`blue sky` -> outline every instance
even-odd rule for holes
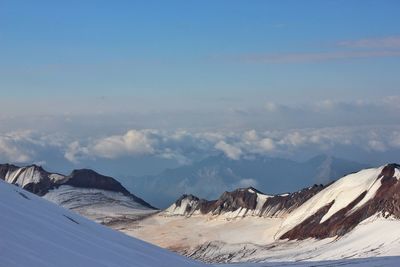
[[[306,101],[311,95],[317,98],[353,98],[361,92],[367,97],[376,96],[378,91],[395,95],[399,82],[399,56],[363,56],[355,59],[352,53],[385,52],[399,51],[398,47],[369,47],[363,48],[341,45],[340,42],[353,42],[366,39],[376,40],[399,36],[400,4],[396,1],[261,1],[71,1],[64,2],[45,1],[1,1],[0,58],[2,97],[18,97],[22,96],[55,98],[61,96],[101,97],[106,96],[141,96],[149,98],[163,97],[162,106],[183,105],[182,99],[191,104],[199,97],[211,101],[223,98],[244,98],[251,102],[271,98],[281,101],[291,95]],[[282,62],[263,62],[263,57],[270,56],[306,54],[309,58],[318,53],[349,53],[338,59],[306,60]],[[245,60],[250,57],[255,60]]]
[[[288,156],[306,148],[313,152],[347,154],[348,148],[338,151],[340,140],[348,138],[349,146],[358,146],[357,155],[366,154],[365,160],[372,162],[382,154],[397,155],[400,144],[398,109],[400,77],[400,1],[283,1],[230,1],[0,1],[0,120],[1,124],[0,149],[3,161],[26,162],[48,162],[56,150],[60,158],[79,165],[79,159],[87,160],[83,164],[92,164],[97,158],[95,154],[121,161],[127,157],[139,158],[151,156],[181,162],[188,162],[206,150],[212,153],[221,150],[228,155],[233,151],[238,155],[262,152],[254,149],[263,140],[266,149],[262,153],[269,155]],[[257,138],[247,141],[246,132],[257,130]],[[327,138],[327,132],[337,133],[328,140],[315,137],[315,131]],[[106,151],[110,140],[121,150]],[[43,155],[36,150],[42,151],[49,144],[53,145]],[[353,142],[363,131],[362,142]],[[210,131],[221,136],[209,138]],[[200,148],[194,145],[203,142],[208,143]]]

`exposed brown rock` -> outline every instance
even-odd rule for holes
[[[297,239],[316,238],[320,239],[324,238],[344,235],[350,231],[362,221],[380,212],[384,217],[393,216],[400,219],[400,183],[394,176],[396,168],[400,166],[396,164],[389,164],[383,168],[381,173],[377,178],[377,182],[382,183],[374,197],[352,212],[349,212],[366,196],[367,192],[366,190],[353,201],[344,208],[335,213],[328,219],[322,223],[320,223],[321,218],[328,212],[332,203],[322,208],[318,212],[306,219],[298,225],[281,236],[281,239]]]
[[[313,196],[319,192],[325,187],[322,185],[316,185],[316,184],[311,187],[300,190],[300,191],[285,195],[277,195],[267,199],[262,208],[261,216],[265,216],[272,217],[279,216],[283,212],[291,212]]]
[[[231,192],[224,192],[217,200],[207,201],[209,200],[200,199],[192,195],[184,195],[175,202],[175,207],[181,207],[183,199],[187,199],[192,205],[186,206],[185,215],[188,216],[192,215],[196,211],[200,211],[201,214],[206,214],[219,215],[228,212],[232,212],[241,209],[245,210],[244,215],[255,210],[258,203],[257,194],[264,194],[253,187],[248,188],[243,188],[235,190]],[[293,210],[320,191],[325,187],[321,185],[316,185],[306,188],[294,193],[281,195],[270,196],[263,205],[261,210],[255,215],[267,217],[276,217]]]

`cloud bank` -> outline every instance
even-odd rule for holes
[[[106,165],[108,161],[121,162],[128,166],[130,161],[145,158],[167,161],[182,165],[214,155],[223,154],[233,161],[257,156],[280,157],[303,159],[322,153],[336,155],[360,161],[379,162],[384,160],[399,161],[394,157],[400,153],[400,137],[399,96],[385,96],[373,101],[363,100],[352,100],[344,101],[329,99],[322,101],[293,105],[267,101],[263,107],[248,109],[242,109],[239,113],[234,110],[224,114],[224,123],[210,129],[208,127],[167,129],[131,127],[111,130],[109,126],[96,125],[94,129],[84,127],[84,123],[78,121],[77,128],[84,133],[76,134],[77,130],[60,132],[35,130],[7,131],[0,133],[0,161],[23,164],[27,163],[56,164],[74,167],[93,167],[101,164]],[[236,122],[231,128],[230,121]],[[280,127],[280,122],[284,122],[284,127]],[[117,120],[112,122],[118,124]]]

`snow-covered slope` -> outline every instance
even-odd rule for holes
[[[129,192],[117,181],[113,178],[102,175],[88,169],[74,170],[71,174],[67,176],[55,173],[50,173],[46,171],[41,167],[34,165],[23,167],[8,164],[0,165],[0,178],[8,182],[19,186],[31,192],[41,196],[64,207],[68,208],[77,212],[84,216],[103,224],[120,224],[127,220],[134,220],[155,212],[155,209],[147,203]]]
[[[93,222],[13,185],[0,181],[0,267],[69,267],[73,266],[98,267],[133,267],[153,267],[158,266],[163,267],[204,266],[202,264],[147,243],[130,237]]]
[[[291,213],[282,224],[278,234],[281,239],[304,239],[312,237],[321,239],[324,238],[344,235],[350,231],[360,223],[366,219],[377,214],[381,214],[385,217],[392,217],[400,220],[400,184],[399,180],[400,176],[399,165],[395,164],[389,164],[378,168],[367,169],[359,172],[345,176],[320,192]]]
[[[300,261],[322,261],[346,259],[353,259],[383,257],[397,257],[397,262],[400,262],[400,221],[393,219],[389,219],[376,215],[364,221],[352,231],[345,235],[339,238],[328,238],[320,240],[316,239],[285,241],[280,240],[264,245],[255,244],[250,242],[246,243],[240,243],[208,242],[190,251],[186,251],[184,254],[193,258],[211,262],[286,262],[291,261],[295,262]],[[326,266],[337,266],[331,263]],[[374,266],[387,266],[385,265],[371,265]],[[242,229],[242,235],[246,231]]]

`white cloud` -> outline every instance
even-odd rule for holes
[[[391,138],[390,143],[393,147],[398,148],[400,148],[400,132],[393,132]]]
[[[248,143],[254,142],[258,140],[259,138],[257,132],[253,129],[254,130],[246,131],[243,135],[243,140]]]
[[[274,112],[279,110],[279,106],[276,103],[272,102],[267,102],[265,105],[265,109],[270,112]]]
[[[155,141],[151,139],[146,131],[130,130],[126,134],[122,135],[116,135],[97,140],[92,148],[93,152],[91,153],[107,158],[115,158],[124,155],[137,155],[152,154],[154,151],[153,145]]]
[[[226,156],[232,159],[237,160],[239,159],[242,154],[242,150],[239,148],[229,144],[224,141],[219,141],[215,146],[215,148],[225,153]]]
[[[31,159],[32,153],[21,148],[11,140],[7,138],[1,138],[0,141],[0,150],[1,158],[6,161],[11,162],[20,163],[29,162]]]
[[[274,141],[270,138],[265,138],[260,141],[260,147],[265,151],[271,151],[275,150],[275,145]]]
[[[302,145],[307,142],[308,137],[305,135],[297,131],[293,132],[291,132],[286,135],[282,140],[281,143],[284,144],[294,146],[298,146]]]
[[[385,149],[387,149],[385,145],[382,141],[378,140],[369,140],[368,143],[368,147],[372,150],[380,152],[383,152],[387,150]]]
[[[74,141],[68,145],[66,150],[64,154],[64,157],[71,162],[76,163],[78,163],[82,158],[86,157],[89,153],[87,148],[80,145],[79,141]]]
[[[179,164],[187,164],[206,157],[218,154],[222,152],[229,158],[236,160],[243,158],[251,158],[257,155],[285,157],[293,157],[297,155],[315,155],[321,153],[328,153],[332,154],[336,151],[345,151],[346,155],[368,155],[386,152],[393,153],[400,148],[400,126],[394,125],[390,126],[358,126],[292,129],[262,131],[253,129],[240,132],[223,131],[197,132],[186,130],[169,131],[132,129],[120,134],[114,134],[102,137],[95,136],[75,138],[57,134],[50,135],[27,131],[15,132],[0,134],[0,161],[19,163],[47,162],[49,164],[61,164],[58,159],[63,156],[66,161],[79,165],[92,165],[98,159],[116,159],[147,156],[173,160]]]
[[[186,130],[181,130],[172,132],[153,130],[129,130],[124,134],[95,139],[91,139],[84,145],[80,142],[72,142],[64,154],[65,158],[76,163],[84,159],[106,158],[113,159],[124,157],[149,155],[162,158],[174,160],[180,164],[187,164],[199,159],[222,152],[229,158],[237,160],[243,157],[251,157],[255,155],[281,156],[286,157],[304,151],[312,151],[316,154],[332,151],[339,147],[348,147],[355,151],[374,151],[383,152],[391,148],[396,148],[400,147],[399,127],[378,127],[366,126],[364,127],[339,127],[313,128],[273,131],[261,132],[263,131],[249,130],[241,133],[223,132],[200,132],[192,133]],[[380,140],[385,140],[385,135],[390,137],[387,143]]]
[[[16,131],[0,134],[0,160],[7,162],[16,163],[25,163],[37,161],[43,161],[43,159],[37,157],[37,152],[44,147],[49,146],[54,146],[54,142],[52,142],[53,137],[48,135],[41,135],[29,130],[23,131]]]

